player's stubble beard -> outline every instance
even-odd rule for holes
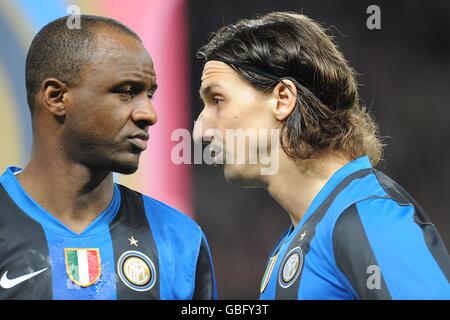
[[[89,167],[96,168],[102,170],[106,170],[110,172],[114,172],[127,175],[135,173],[138,170],[140,157],[140,152],[131,154],[134,160],[124,159],[120,157],[125,151],[120,151],[116,152],[112,151],[113,152],[107,152],[96,155],[90,155],[85,158],[85,162]],[[127,159],[130,155],[126,155]]]
[[[237,160],[236,155],[231,154],[231,155],[227,153],[226,144],[224,144],[222,152],[223,152],[223,164],[214,164],[218,167],[222,168],[224,173],[225,180],[230,184],[238,187],[245,188],[259,188],[263,187],[260,177],[259,171],[260,165],[258,164],[249,164],[248,161],[249,157],[248,154],[249,150],[246,150],[246,163],[242,164],[237,164]],[[230,163],[227,163],[227,156],[231,160]]]
[[[92,136],[74,135],[66,134],[67,139],[61,144],[61,148],[63,149],[70,161],[81,164],[89,168],[94,172],[114,172],[127,175],[136,172],[139,166],[141,151],[136,149],[132,146],[128,146],[125,139],[120,139],[123,141],[113,141],[105,139],[97,139],[96,135]]]

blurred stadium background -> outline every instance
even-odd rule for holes
[[[277,203],[263,190],[238,189],[227,184],[220,169],[204,165],[173,165],[170,157],[171,149],[177,142],[171,141],[172,131],[177,128],[191,129],[202,107],[198,92],[203,62],[196,58],[196,51],[207,41],[209,34],[225,24],[275,10],[286,10],[304,13],[327,26],[347,58],[359,74],[361,98],[372,111],[378,123],[386,145],[384,160],[378,167],[405,187],[425,209],[437,226],[448,248],[450,243],[450,43],[450,1],[350,1],[250,0],[244,1],[208,0],[77,0],[0,0],[0,172],[9,165],[25,166],[31,147],[31,127],[25,92],[24,65],[29,44],[37,31],[51,20],[66,15],[68,6],[78,5],[82,13],[102,15],[114,18],[129,26],[141,36],[155,63],[159,87],[154,101],[159,120],[151,132],[150,150],[143,154],[139,171],[131,176],[116,176],[117,181],[163,201],[187,213],[200,223],[208,238],[213,255],[220,299],[257,299],[267,256],[280,235],[289,225],[288,217]],[[369,30],[366,26],[366,7],[376,3],[381,9],[381,30]]]

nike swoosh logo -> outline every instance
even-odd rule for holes
[[[7,276],[8,271],[6,271],[3,275],[0,280],[0,286],[5,289],[9,289],[33,277],[47,270],[49,268],[48,267],[41,270],[25,275],[18,277],[14,279],[8,279]]]

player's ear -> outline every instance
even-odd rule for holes
[[[57,79],[53,78],[46,78],[43,83],[43,105],[45,109],[57,117],[61,117],[66,115],[66,107],[65,103],[66,101],[65,96],[67,92],[68,87],[65,83]]]
[[[297,98],[297,89],[295,85],[291,80],[287,79],[283,79],[283,81],[280,81],[276,86],[273,91],[273,93],[277,101],[275,108],[273,109],[274,115],[279,121],[283,121],[285,119],[291,114],[295,107],[297,101],[296,96]]]

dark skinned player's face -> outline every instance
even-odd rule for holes
[[[132,37],[112,31],[98,31],[96,48],[93,58],[93,62],[83,69],[81,81],[67,92],[70,102],[65,119],[63,141],[70,158],[91,168],[128,174],[136,171],[138,167],[140,154],[146,149],[149,137],[148,130],[150,126],[156,123],[157,118],[151,99],[156,89],[156,77],[152,61],[148,53],[141,43]]]

